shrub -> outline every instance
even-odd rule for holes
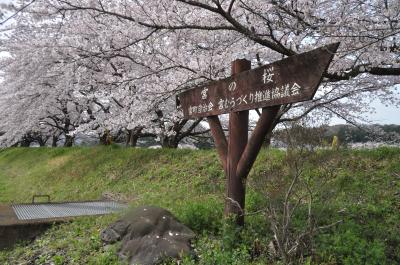
[[[348,265],[355,265],[359,264],[372,265],[381,265],[388,264],[385,254],[385,243],[378,239],[368,240],[362,233],[360,226],[354,222],[348,221],[334,230],[334,233],[322,234],[319,237],[317,248],[319,251],[320,258],[325,261],[333,258],[341,264]]]
[[[186,225],[190,228],[197,233],[201,233],[208,232],[216,234],[221,229],[222,223],[223,204],[214,200],[209,200],[204,202],[191,202],[186,204],[181,208],[177,214],[178,218]]]

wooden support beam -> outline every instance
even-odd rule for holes
[[[226,173],[228,145],[227,142],[223,129],[218,116],[208,116],[207,120],[209,124],[212,136],[220,159],[224,169],[225,173]]]
[[[236,223],[242,227],[244,224],[245,190],[245,184],[236,174],[237,165],[247,144],[248,136],[249,110],[246,110],[238,112],[231,112],[229,115],[229,134],[228,145],[227,168],[227,190],[225,208],[225,216],[234,215],[236,219]],[[251,69],[251,62],[244,59],[242,60],[237,60],[232,63],[232,75],[234,75]]]
[[[246,178],[254,163],[261,148],[267,134],[271,129],[271,128],[281,106],[274,106],[272,107],[263,108],[262,113],[253,132],[249,141],[248,142],[237,166],[236,173],[237,177],[244,179]]]

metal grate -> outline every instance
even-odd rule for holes
[[[32,220],[36,219],[59,218],[68,217],[83,216],[98,215],[107,214],[121,210],[126,208],[126,205],[110,201],[96,201],[94,202],[76,202],[64,203],[32,204],[22,204],[12,205],[12,207],[19,220]]]

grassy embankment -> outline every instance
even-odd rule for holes
[[[0,151],[0,203],[29,202],[34,194],[49,194],[53,201],[65,201],[98,199],[103,196],[129,200],[132,206],[150,204],[167,208],[200,235],[194,245],[200,257],[197,262],[187,259],[183,264],[271,264],[268,255],[250,257],[254,240],[258,237],[263,247],[267,246],[271,239],[268,223],[262,215],[248,215],[246,228],[238,236],[229,229],[229,225],[222,223],[224,177],[216,153],[212,151],[129,149],[113,147],[97,147],[92,148],[43,148],[27,149],[19,148]],[[324,151],[306,163],[303,176],[317,192],[313,204],[315,219],[321,225],[343,220],[340,224],[324,230],[316,237],[311,264],[400,264],[400,167],[400,149],[382,148],[374,150],[353,151],[343,150],[338,152]],[[30,244],[23,244],[11,250],[0,252],[0,264],[120,264],[114,252],[116,247],[104,248],[99,239],[99,232],[118,216],[105,216],[101,217],[78,218],[72,222],[54,227]],[[285,153],[276,150],[262,151],[249,177],[247,197],[247,212],[257,212],[268,202],[264,193],[257,188],[260,182],[271,170],[285,172]],[[294,229],[303,225],[307,206],[302,204],[294,220]],[[273,181],[271,191],[284,190],[285,181]],[[323,186],[317,179],[324,179]]]

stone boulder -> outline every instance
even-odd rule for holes
[[[106,244],[111,244],[118,241],[122,241],[121,247],[118,254],[121,258],[129,261],[129,264],[134,264],[147,265],[156,264],[168,257],[175,258],[179,258],[182,254],[187,255],[194,255],[190,242],[195,236],[193,231],[181,223],[168,211],[158,207],[148,206],[144,206],[132,210],[122,218],[111,225],[101,232],[101,239]]]

